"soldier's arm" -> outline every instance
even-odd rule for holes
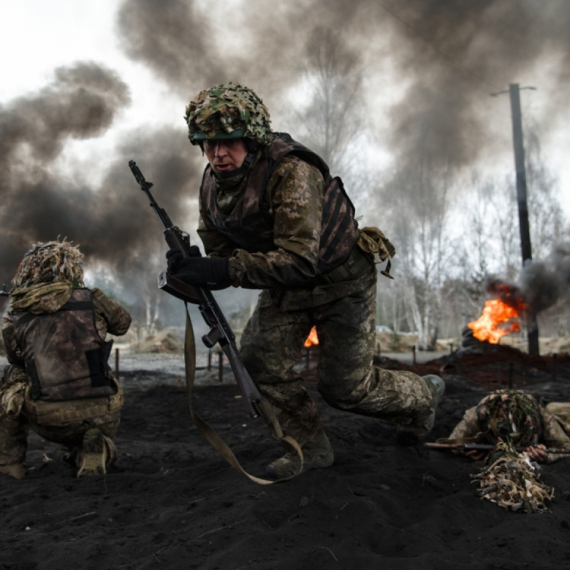
[[[449,439],[458,439],[474,437],[480,431],[476,411],[476,407],[472,407],[465,412],[462,419],[455,427],[449,437]]]
[[[311,281],[315,277],[319,251],[324,185],[323,177],[318,169],[295,157],[288,157],[283,160],[270,179],[266,193],[266,200],[268,200],[274,216],[274,242],[276,249],[266,252],[251,253],[241,249],[235,250],[230,260],[230,273],[235,285],[250,288],[295,287]]]
[[[92,289],[94,308],[97,316],[104,320],[106,324],[106,331],[102,331],[98,323],[98,330],[100,335],[104,338],[104,332],[119,336],[126,333],[131,323],[131,316],[121,305],[109,298],[98,288]]]
[[[567,450],[568,454],[544,454],[541,460],[547,463],[551,463],[561,458],[570,457],[570,439],[555,417],[544,408],[541,407],[541,415],[543,426],[542,443],[544,448],[548,448],[566,451]]]
[[[476,437],[480,430],[476,410],[476,405],[466,411],[462,419],[455,427],[448,438],[454,440]],[[483,459],[487,452],[476,450],[462,451],[458,450],[453,453],[463,454],[475,460]]]
[[[2,322],[2,332],[7,358],[10,364],[18,364],[23,365],[24,361],[22,357],[20,348],[18,346],[14,333],[13,321],[8,312],[3,315]]]

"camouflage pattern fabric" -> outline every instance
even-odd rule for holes
[[[13,297],[20,294],[20,289],[24,289],[38,283],[53,283],[61,281],[73,282],[76,286],[83,286],[83,256],[78,247],[67,241],[38,242],[27,252],[18,267],[12,282],[13,288],[11,293]]]
[[[191,101],[187,107],[185,117],[189,130],[189,138],[192,144],[197,144],[198,139],[228,138],[236,131],[240,131],[240,137],[250,138],[263,145],[268,144],[271,138],[270,117],[267,109],[260,98],[250,88],[231,82],[216,85],[199,93],[195,100]]]
[[[514,445],[524,447],[538,443],[541,436],[541,421],[539,407],[533,396],[523,391],[502,389],[494,392],[482,400],[477,407],[477,414],[481,429],[492,443],[502,440],[508,441]]]
[[[123,401],[122,390],[113,396],[64,402],[32,402],[21,351],[15,339],[13,323],[9,310],[3,315],[2,332],[8,359],[11,364],[5,368],[0,393],[0,466],[23,462],[27,447],[26,438],[30,428],[46,439],[72,447],[80,443],[85,432],[92,427],[99,427],[107,437],[113,438],[119,425],[120,411]],[[130,324],[130,315],[120,305],[108,298],[99,289],[92,289],[96,328],[103,340],[107,333],[121,335],[126,333]],[[20,295],[19,302],[36,312],[56,310],[66,302],[62,287],[53,288],[46,283],[44,289],[34,287],[28,292],[33,298],[33,303],[25,295]],[[65,290],[73,291],[72,283],[63,281]]]
[[[433,397],[433,390],[426,380],[410,372],[387,371],[374,366],[372,362],[375,338],[375,298],[376,272],[373,265],[369,265],[369,271],[356,280],[361,286],[361,291],[306,310],[282,310],[279,298],[266,291],[261,292],[257,306],[243,333],[241,340],[240,356],[260,391],[275,408],[285,434],[294,437],[301,446],[312,440],[322,428],[322,421],[314,402],[305,388],[302,379],[293,369],[312,326],[316,325],[319,341],[318,389],[328,404],[339,409],[377,418],[405,427],[412,428],[419,426],[429,413],[429,406]]]
[[[506,442],[499,442],[498,446],[499,456],[494,461],[471,476],[473,480],[478,486],[477,493],[482,498],[490,501],[507,510],[527,513],[547,511],[547,503],[554,498],[554,489],[544,484],[540,479],[540,469],[539,465],[531,461],[529,455],[525,452],[518,454],[513,446]]]
[[[54,284],[43,284],[30,288],[27,295],[20,294],[17,301],[11,301],[10,307],[3,316],[2,323],[2,333],[9,362],[13,364],[18,364],[23,366],[24,362],[21,352],[14,335],[13,320],[10,313],[16,302],[19,310],[26,310],[34,314],[51,313],[56,311],[68,301],[74,291],[72,283],[63,281],[54,288]],[[128,331],[131,321],[129,313],[117,303],[108,297],[98,288],[92,289],[95,317],[95,326],[101,339],[105,339],[107,333],[119,336],[124,334]]]
[[[251,253],[277,251],[281,248],[290,253],[303,255],[304,251],[298,251],[298,246],[310,245],[313,251],[318,240],[317,253],[302,266],[298,260],[296,265],[303,273],[283,276],[289,286],[305,286],[317,276],[327,273],[344,262],[355,245],[357,224],[354,218],[354,208],[339,178],[332,178],[326,165],[317,155],[284,133],[277,133],[260,157],[247,171],[234,176],[239,179],[244,176],[243,184],[234,184],[234,177],[222,181],[213,175],[210,167],[206,167],[200,191],[201,212],[208,225],[233,242],[236,249],[242,249]],[[243,281],[239,286],[258,288]]]
[[[381,419],[409,429],[420,428],[430,413],[430,405],[434,397],[434,388],[430,382],[410,372],[385,371],[374,366],[376,273],[372,251],[361,255],[355,246],[345,263],[334,269],[326,279],[317,276],[324,190],[324,180],[320,170],[295,156],[287,156],[280,162],[267,183],[261,210],[274,216],[272,243],[267,246],[247,247],[240,243],[238,223],[234,240],[211,222],[206,204],[200,203],[200,221],[198,231],[208,255],[230,258],[230,274],[234,286],[263,289],[256,308],[242,335],[240,353],[242,360],[260,391],[274,407],[285,434],[294,438],[303,447],[324,427],[315,405],[294,368],[312,326],[316,324],[320,345],[318,372],[318,389],[329,404],[340,409]],[[241,197],[245,185],[242,179],[237,185],[217,184],[217,207],[232,208]]]
[[[10,465],[24,462],[27,449],[27,436],[30,429],[45,439],[65,446],[70,450],[81,445],[85,432],[89,429],[97,427],[109,438],[114,439],[120,423],[120,409],[113,409],[102,414],[100,409],[116,407],[109,405],[109,398],[98,398],[89,400],[79,401],[79,406],[75,407],[75,402],[66,402],[59,408],[58,412],[42,418],[41,413],[42,407],[52,404],[47,402],[33,402],[29,395],[29,390],[24,384],[25,396],[22,412],[16,416],[6,413],[3,407],[0,407],[0,465]],[[5,392],[6,386],[2,385],[0,389],[0,400]],[[70,421],[64,421],[66,415],[75,418]],[[28,406],[34,406],[34,414],[30,413]],[[51,423],[43,423],[46,418]]]
[[[230,256],[230,276],[234,285],[249,288],[272,288],[304,283],[313,278],[319,251],[319,231],[322,214],[322,201],[324,181],[319,170],[296,158],[292,157],[284,159],[269,181],[265,195],[267,210],[271,199],[275,216],[272,251],[252,252],[246,250],[228,236],[220,233],[212,223],[202,203],[198,233],[203,242],[206,253],[213,256]],[[237,198],[241,189],[234,194]]]
[[[565,410],[567,405],[560,405],[553,403],[544,408],[539,406],[540,420],[540,430],[541,436],[536,443],[541,443],[550,448],[561,450],[566,450],[570,453],[570,438],[564,428],[564,423],[552,412],[560,409]],[[465,411],[462,419],[455,427],[450,435],[447,439],[455,441],[465,441],[481,443],[496,443],[495,438],[489,438],[487,434],[481,430],[480,422],[477,411],[478,406],[475,406]],[[546,463],[551,463],[560,459],[568,456],[564,454],[548,454]],[[484,398],[480,404],[484,402]]]
[[[228,236],[219,232],[209,220],[204,204],[200,205],[200,219],[198,232],[207,254],[213,257],[229,257],[229,270],[233,285],[248,288],[271,289],[273,297],[281,297],[283,308],[300,309],[328,302],[363,289],[362,282],[353,279],[356,275],[348,273],[334,282],[321,284],[314,279],[319,252],[320,227],[324,181],[319,170],[295,157],[286,157],[270,178],[265,195],[265,210],[273,209],[275,217],[272,249],[268,251],[249,251]],[[227,196],[229,190],[220,192],[221,199],[231,201]],[[233,196],[238,197],[242,188],[237,188]],[[306,283],[311,283],[312,287],[301,287]]]

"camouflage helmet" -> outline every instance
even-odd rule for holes
[[[542,429],[540,410],[537,402],[532,395],[523,391],[502,389],[494,392],[485,397],[477,406],[477,416],[481,429],[489,441],[494,444],[501,440],[508,442],[514,446],[526,447],[539,441]]]
[[[49,283],[65,281],[71,282],[83,287],[83,273],[82,264],[83,256],[78,247],[65,240],[61,241],[37,242],[24,256],[17,269],[12,282],[14,288],[22,288],[41,283]]]
[[[186,110],[185,119],[188,125],[190,142],[194,145],[205,139],[214,139],[219,140],[239,138],[243,137],[252,139],[263,145],[267,145],[271,141],[270,115],[262,101],[250,88],[231,82],[216,85],[199,93],[195,100],[191,101]]]

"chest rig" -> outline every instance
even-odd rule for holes
[[[342,180],[338,177],[332,177],[326,164],[317,154],[295,141],[287,133],[275,133],[274,138],[250,172],[246,185],[231,211],[223,211],[217,204],[216,179],[210,166],[206,167],[201,188],[201,197],[209,218],[219,232],[230,238],[241,248],[252,253],[259,252],[265,253],[276,249],[273,239],[274,216],[266,198],[267,186],[272,174],[286,156],[293,155],[319,169],[324,179],[323,209],[317,270],[318,275],[341,265],[348,257],[356,241],[356,223],[354,219],[354,207],[343,186]]]

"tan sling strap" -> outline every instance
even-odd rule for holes
[[[290,451],[295,452],[299,458],[299,465],[295,474],[290,477],[277,480],[270,480],[257,477],[244,470],[232,451],[227,445],[215,432],[194,410],[192,402],[192,394],[195,377],[196,363],[195,336],[186,303],[186,323],[184,353],[187,391],[190,412],[194,423],[206,439],[225,461],[257,484],[267,485],[289,481],[294,478],[301,472],[303,463],[303,453],[298,443],[292,438],[284,435],[278,420],[271,405],[264,399],[259,402],[259,411],[270,427],[274,436]]]

